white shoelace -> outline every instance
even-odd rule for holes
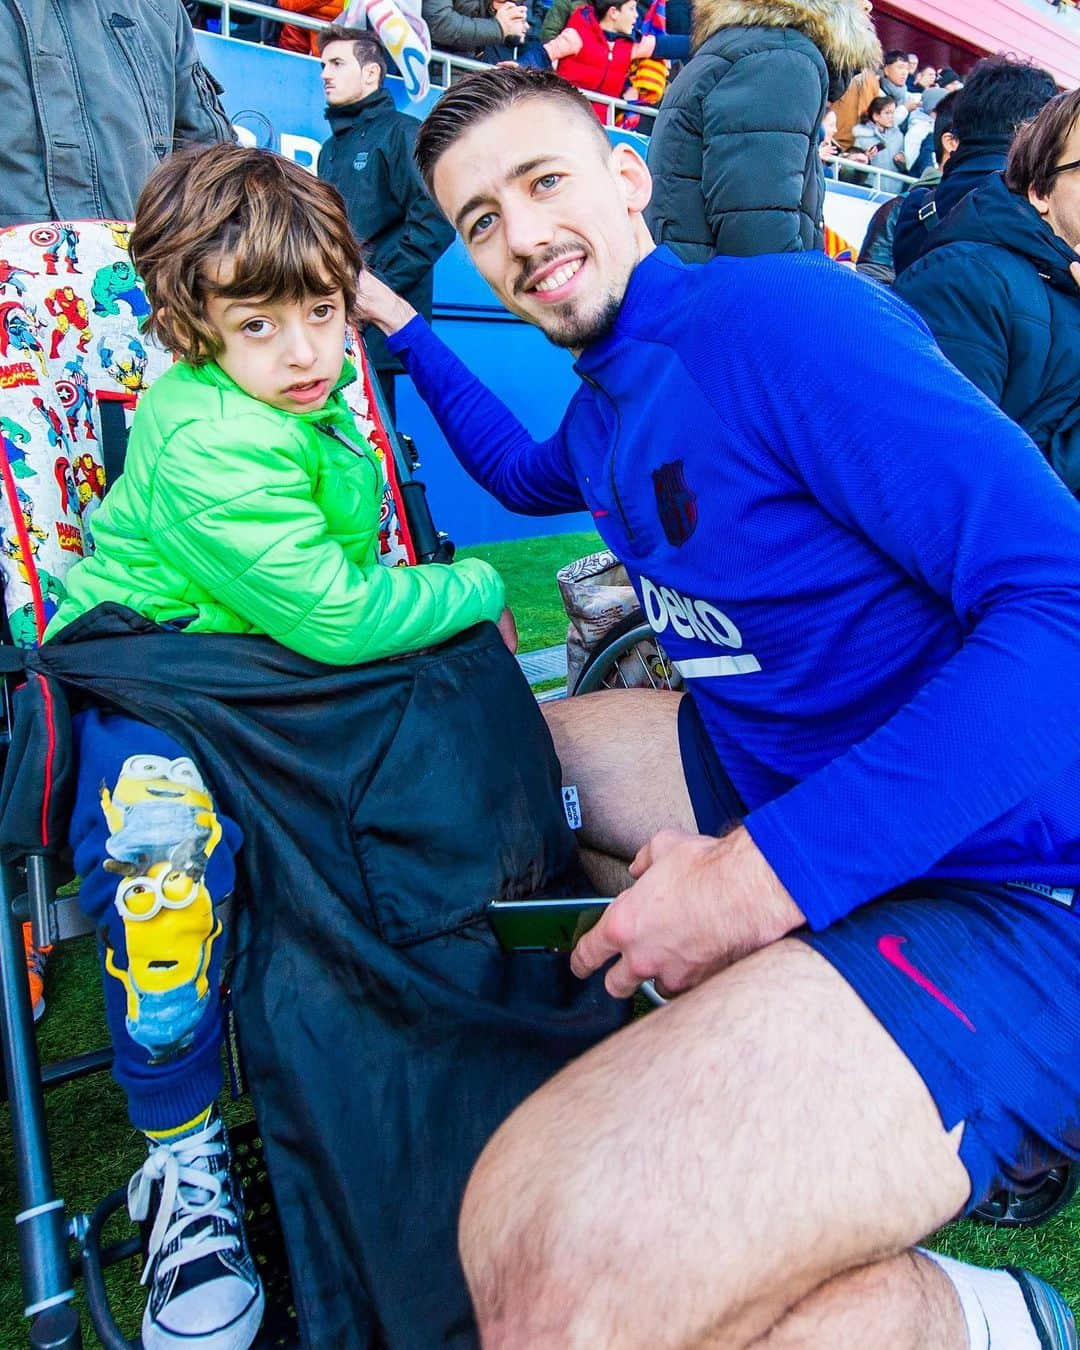
[[[221,1120],[215,1120],[203,1130],[170,1144],[161,1144],[151,1152],[140,1170],[133,1175],[128,1184],[128,1210],[133,1221],[142,1221],[148,1217],[154,1183],[161,1182],[162,1191],[150,1238],[142,1283],[146,1283],[154,1267],[154,1259],[162,1249],[180,1239],[176,1250],[163,1258],[155,1274],[164,1276],[178,1267],[215,1252],[234,1249],[240,1245],[236,1234],[215,1235],[213,1223],[207,1223],[201,1231],[184,1237],[187,1229],[196,1222],[218,1216],[236,1227],[236,1215],[225,1199],[221,1179],[212,1172],[196,1165],[200,1159],[214,1159],[225,1152]]]

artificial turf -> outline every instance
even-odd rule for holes
[[[109,1078],[99,1075],[50,1090],[47,1101],[56,1182],[70,1211],[87,1209],[112,1189],[125,1183],[143,1156],[143,1144],[127,1122],[122,1095]],[[502,571],[517,621],[522,652],[562,642],[566,625],[553,575],[559,566],[600,546],[596,536],[587,532],[460,549],[460,555],[485,557]],[[986,1265],[1021,1265],[1049,1279],[1080,1310],[1080,1205],[1079,1201],[1038,1229],[1002,1230],[971,1221],[950,1225],[929,1244],[960,1258]],[[47,986],[48,1012],[38,1031],[40,1054],[45,1063],[104,1045],[106,1036],[96,955],[91,938],[66,943],[50,958]],[[18,1277],[13,1224],[16,1202],[6,1103],[0,1110],[0,1252],[0,1350],[11,1350],[28,1344]],[[111,1296],[126,1335],[136,1335],[143,1301],[132,1262],[109,1275]],[[227,1118],[234,1121],[246,1114],[246,1103],[224,1103]],[[98,1344],[84,1316],[84,1340],[87,1347]]]

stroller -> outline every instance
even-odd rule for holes
[[[184,740],[183,716],[261,664],[279,683],[259,706],[287,720],[304,697],[342,718],[342,740],[333,745],[289,743],[304,763],[371,743],[372,779],[324,814],[341,836],[338,851],[308,860],[302,839],[281,838],[280,816],[244,820],[246,888],[260,906],[237,905],[233,998],[253,1095],[292,1273],[293,1308],[279,1278],[281,1321],[267,1318],[263,1343],[417,1345],[416,1326],[435,1326],[443,1344],[471,1344],[464,1284],[457,1293],[452,1214],[472,1160],[500,1119],[538,1083],[621,1021],[623,1014],[595,987],[582,989],[560,962],[504,959],[478,915],[507,885],[516,895],[586,889],[559,803],[558,769],[531,692],[496,634],[474,629],[436,650],[358,668],[318,668],[266,639],[125,630],[138,615],[105,615],[109,640],[36,645],[62,597],[66,566],[89,546],[95,509],[122,465],[127,420],[140,394],[171,360],[138,332],[147,305],[126,253],[126,226],[117,222],[60,222],[12,230],[2,245],[13,297],[0,303],[1,462],[6,507],[0,558],[10,642],[0,648],[7,731],[5,778],[0,804],[0,1014],[18,1190],[16,1231],[31,1346],[80,1346],[72,1275],[81,1268],[94,1329],[105,1346],[127,1345],[108,1308],[102,1268],[139,1250],[138,1238],[103,1247],[102,1226],[125,1198],[116,1192],[88,1214],[71,1215],[55,1192],[42,1087],[107,1066],[107,1051],[41,1072],[31,1019],[19,922],[28,918],[40,947],[85,929],[73,898],[55,899],[67,829],[62,787],[70,768],[65,701],[116,704],[116,683],[138,691],[139,656],[153,650],[159,671],[212,648],[215,683],[210,693],[171,680],[178,710],[162,709],[160,726]],[[412,458],[391,431],[358,341],[350,404],[386,472],[379,560],[389,565],[450,560],[454,546],[434,529]],[[311,1064],[290,1028],[288,1001],[271,996],[297,970],[319,994],[334,1052]],[[432,792],[439,775],[425,762],[423,736],[442,743],[468,791]],[[250,1180],[264,1169],[249,1138],[249,1208],[269,1209],[271,1192]],[[305,1149],[290,1134],[298,1094],[311,1083],[315,1107],[304,1111]],[[323,1216],[345,1236],[332,1249],[307,1237]],[[441,1243],[447,1252],[418,1288],[419,1254]],[[276,870],[285,856],[302,883],[283,897]],[[419,730],[402,737],[402,704],[420,709]],[[378,841],[376,858],[361,857],[349,830]],[[493,752],[495,732],[521,747],[522,759]],[[250,756],[235,772],[258,787],[260,761]],[[332,914],[334,945],[310,936]],[[445,1215],[438,1232],[427,1230],[429,1209]],[[408,1082],[405,1104],[387,1089]],[[435,689],[425,722],[421,696]],[[484,712],[497,699],[499,726]]]

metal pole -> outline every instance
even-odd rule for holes
[[[79,1350],[81,1343],[78,1314],[72,1305],[73,1292],[64,1201],[56,1197],[47,1135],[39,1063],[28,990],[21,926],[13,910],[14,870],[8,863],[0,866],[0,1034],[11,1115],[11,1125],[19,1207],[15,1222],[25,1304],[24,1315],[31,1319],[31,1345],[37,1350]]]

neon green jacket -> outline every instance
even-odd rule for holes
[[[503,584],[495,569],[476,559],[443,566],[387,567],[376,562],[376,547],[383,479],[376,457],[358,430],[340,391],[355,374],[347,362],[327,404],[317,412],[292,414],[250,398],[213,362],[195,368],[181,361],[160,376],[139,402],[123,473],[93,517],[95,551],[67,574],[68,594],[46,632],[47,637],[98,604],[111,600],[160,623],[187,619],[189,633],[264,634],[310,658],[333,665],[366,662],[438,643],[482,620],[497,620],[504,605]],[[327,433],[332,428],[356,450]]]

